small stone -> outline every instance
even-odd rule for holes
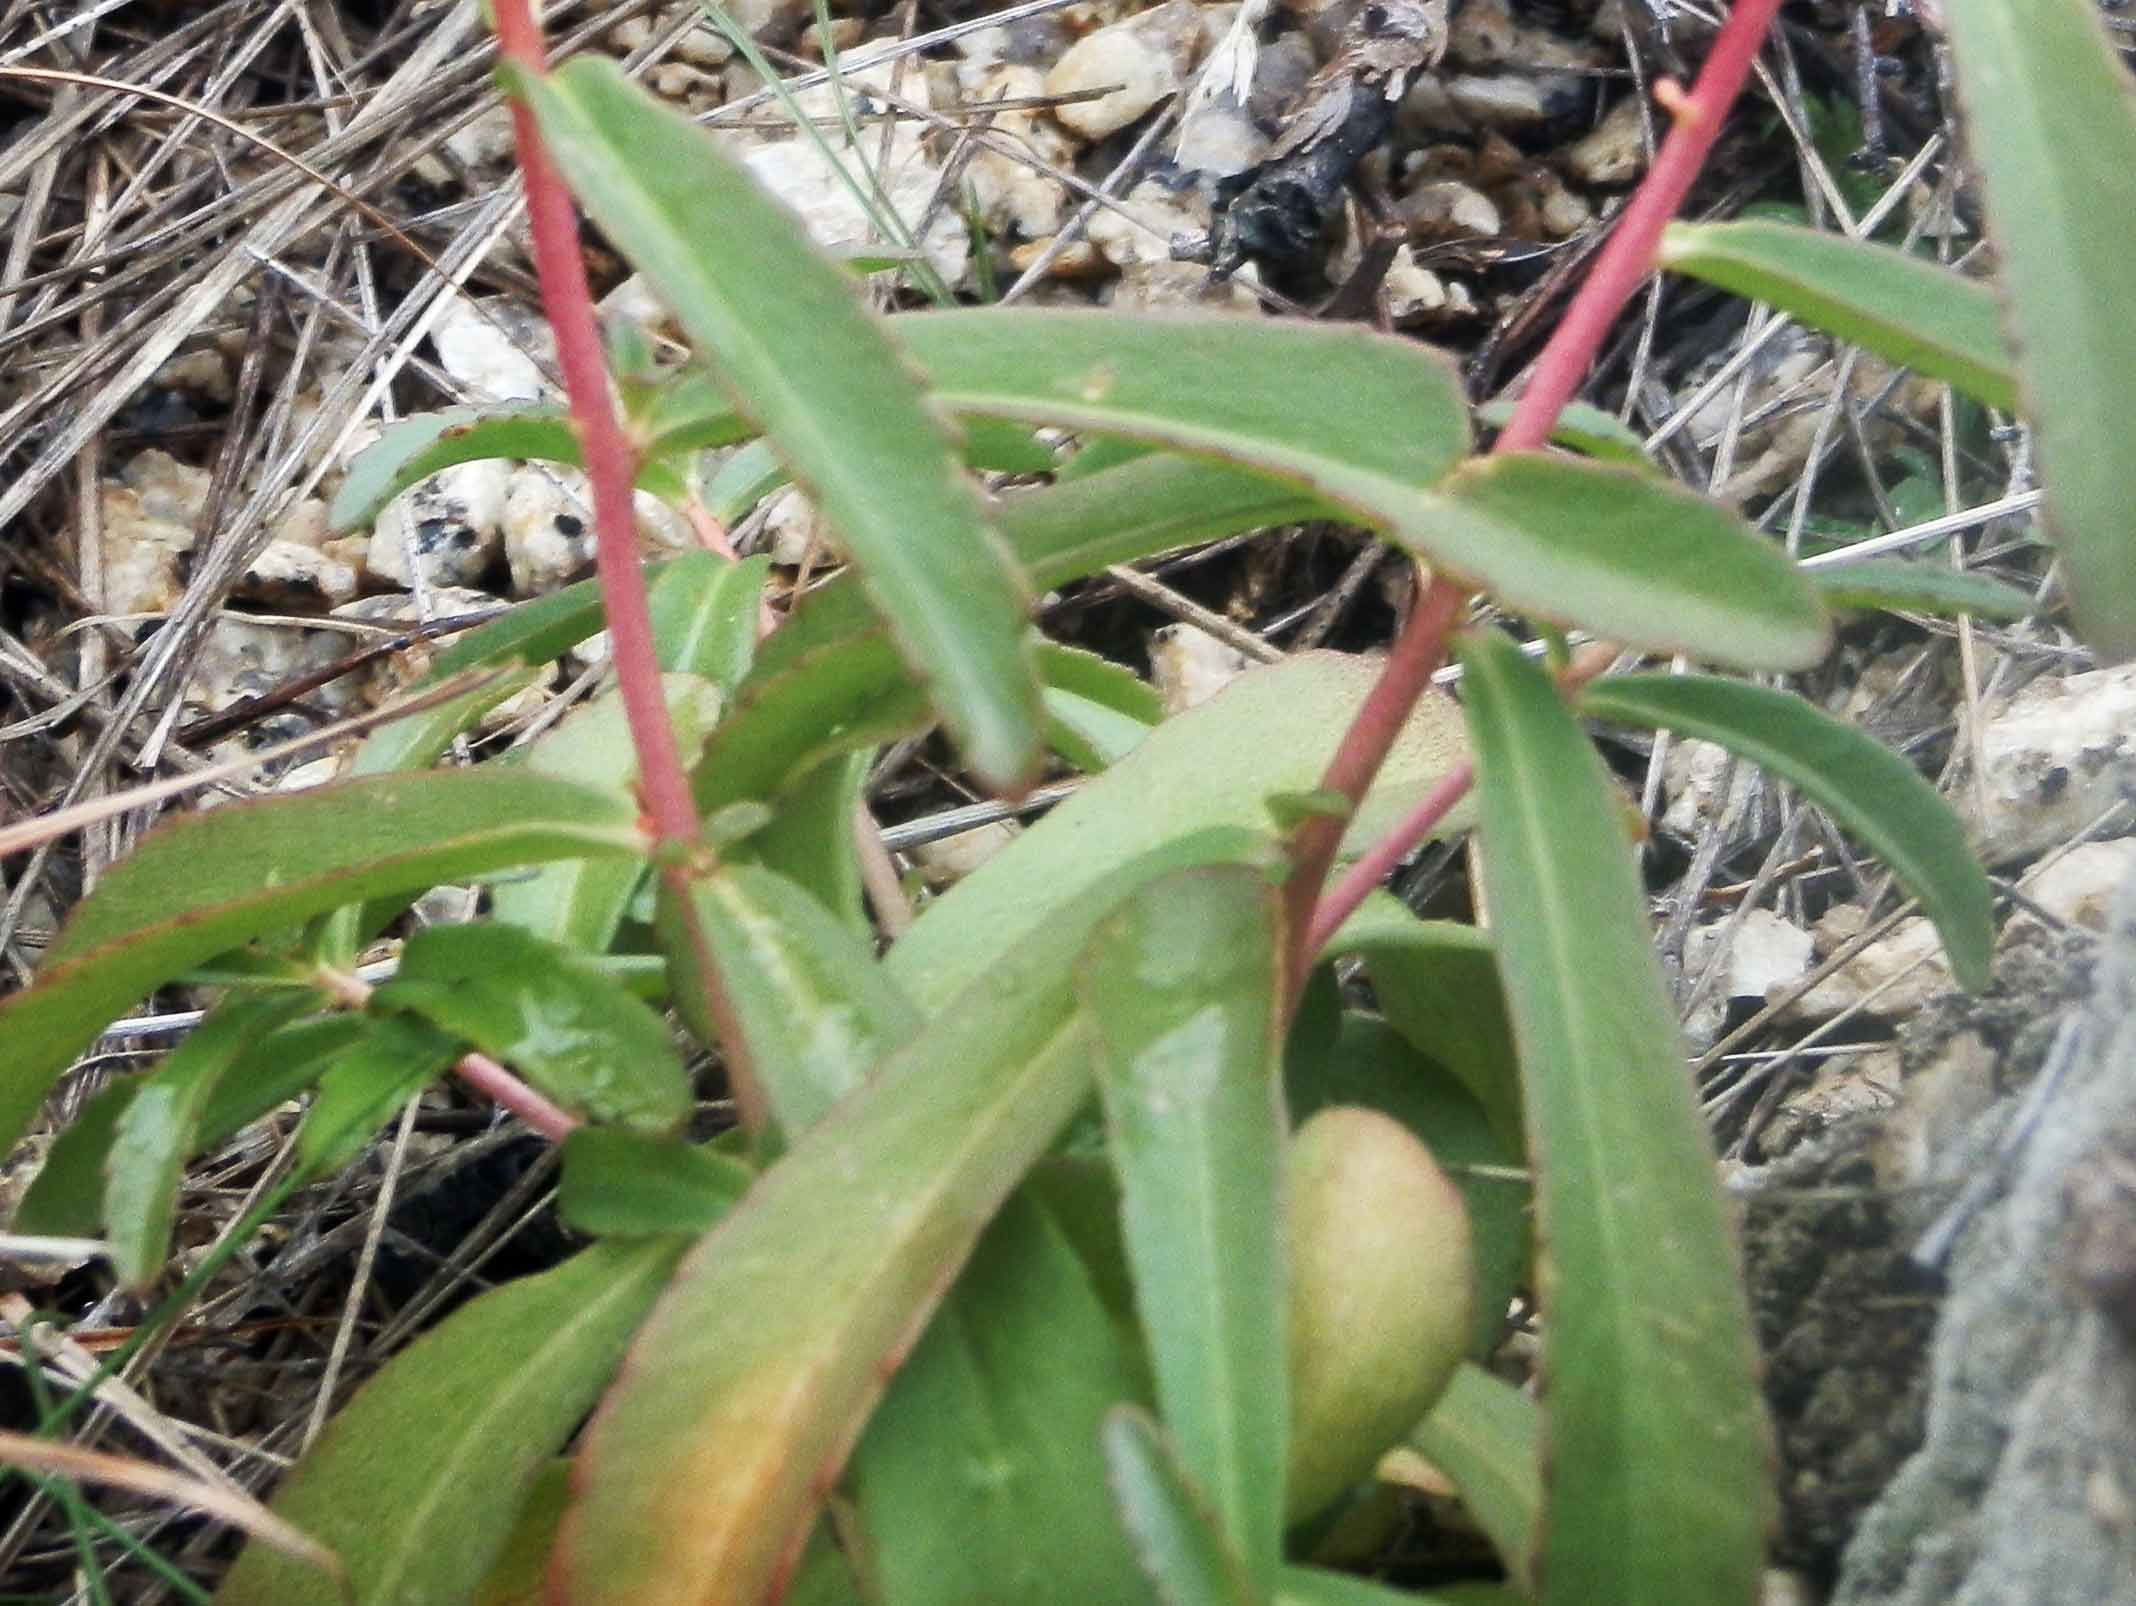
[[[778,493],[766,511],[763,544],[775,567],[797,568],[807,561],[821,567],[829,553],[827,537],[813,503],[803,492],[789,488]]]
[[[1048,263],[1045,277],[1058,280],[1075,280],[1105,277],[1112,267],[1094,244],[1087,239],[1078,239],[1065,246]],[[1008,252],[1009,265],[1018,273],[1026,271],[1055,244],[1051,237],[1027,241]]]
[[[682,61],[698,67],[711,68],[723,66],[735,56],[734,46],[722,31],[708,23],[701,23],[687,30],[676,42],[674,52]]]
[[[1207,702],[1252,666],[1246,655],[1194,625],[1179,623],[1156,630],[1151,638],[1150,655],[1153,683],[1159,692],[1168,715],[1176,715]]]
[[[222,617],[209,628],[197,653],[184,700],[190,716],[218,713],[249,698],[269,694],[291,681],[337,662],[351,651],[352,639],[338,632],[282,626]],[[291,708],[287,717],[267,722],[274,730],[255,725],[234,740],[237,755],[304,733],[313,727],[312,716]],[[360,702],[361,689],[345,676],[318,688],[303,699],[309,707],[336,716],[351,710]]]
[[[1181,171],[1198,173],[1206,180],[1228,178],[1248,171],[1264,160],[1273,142],[1245,109],[1220,101],[1198,106],[1189,113],[1180,132],[1174,159]]]
[[[1202,27],[1193,0],[1168,0],[1163,4],[1119,23],[1098,29],[1069,48],[1046,75],[1046,92],[1061,97],[1099,88],[1109,91],[1098,98],[1060,105],[1053,114],[1060,123],[1089,140],[1099,140],[1139,120],[1162,99],[1183,89],[1203,43]]]
[[[797,138],[758,145],[744,154],[743,161],[754,177],[798,214],[813,239],[828,250],[853,249],[880,242],[870,219],[827,154],[813,142]],[[842,158],[850,163],[863,160],[878,173],[881,198],[910,231],[917,228],[941,185],[942,169],[924,154],[919,135],[901,126],[892,138],[888,160],[878,165],[875,141]],[[922,245],[929,264],[946,283],[957,284],[968,271],[969,234],[961,211],[953,204],[938,208]]]
[[[1448,104],[1466,126],[1485,128],[1524,128],[1539,125],[1552,114],[1542,81],[1532,76],[1514,74],[1494,75],[1459,74],[1444,79],[1443,85]]]
[[[2136,665],[2122,665],[2059,679],[2042,679],[2021,690],[1985,717],[1976,760],[1982,775],[1981,786],[1959,785],[1955,799],[1967,816],[1983,859],[1994,865],[2031,857],[2071,838],[2121,798],[2136,778]]]
[[[1205,268],[1193,263],[1165,261],[1139,261],[1121,270],[1118,279],[1107,289],[1104,299],[1107,305],[1126,311],[1223,311],[1251,317],[1259,314],[1259,302],[1244,271],[1226,280],[1213,282]]]
[[[1672,742],[1663,765],[1663,795],[1667,801],[1659,822],[1663,829],[1688,840],[1745,805],[1757,780],[1756,767],[1746,762],[1736,763],[1727,798],[1721,796],[1722,777],[1729,772],[1730,753],[1715,743],[1693,740]]]
[[[189,526],[196,524],[205,511],[211,492],[212,476],[207,470],[183,464],[161,450],[151,448],[136,454],[121,472],[122,482],[139,494],[143,511],[149,516]]]
[[[229,360],[220,349],[209,347],[183,353],[165,362],[148,381],[148,388],[167,390],[217,403],[229,403],[234,394]]]
[[[831,43],[834,51],[842,52],[850,50],[860,43],[865,29],[863,19],[856,17],[840,17],[832,19]],[[800,34],[799,53],[819,61],[824,59],[820,23],[811,23]]]
[[[545,594],[571,582],[593,566],[596,537],[585,477],[578,471],[557,465],[527,463],[509,472],[502,517],[502,544],[512,579],[513,594],[521,597]],[[687,523],[650,493],[637,492],[633,500],[640,541],[673,551],[691,544]]]
[[[411,587],[410,553],[412,549],[427,587],[473,585],[490,566],[500,549],[511,466],[499,459],[483,459],[455,465],[417,485],[383,509],[373,526],[364,567],[375,582],[397,588]]]
[[[915,847],[911,855],[928,887],[941,888],[953,884],[978,869],[1014,841],[1022,829],[1013,821],[998,821]]]
[[[1398,328],[1430,320],[1454,305],[1447,286],[1439,275],[1417,264],[1411,247],[1405,244],[1399,248],[1383,282],[1383,292],[1390,321]]]
[[[1183,198],[1156,180],[1146,180],[1132,190],[1118,208],[1100,208],[1087,225],[1087,238],[1111,263],[1123,267],[1136,263],[1171,262],[1170,243],[1174,235],[1207,230],[1211,222],[1207,208],[1184,204]]]
[[[1785,1012],[1784,1019],[1797,1022],[1826,1020],[1860,1003],[1876,1019],[1904,1019],[1916,1013],[1937,995],[1954,987],[1949,963],[1932,923],[1916,916],[1900,922],[1885,937],[1871,944],[1810,990]]]
[[[541,399],[551,393],[541,365],[554,360],[554,338],[546,324],[507,298],[495,297],[478,302],[454,295],[430,330],[430,339],[438,353],[440,365],[477,402]]]
[[[2024,880],[2023,890],[2030,904],[2067,924],[2096,933],[2105,931],[2116,891],[2136,873],[2136,837],[2080,843]]]
[[[443,143],[446,151],[465,168],[476,169],[504,166],[516,158],[516,134],[509,107],[501,102],[485,109],[472,120],[447,136]]]
[[[1647,160],[1644,140],[1642,106],[1636,97],[1628,96],[1612,107],[1597,127],[1565,150],[1562,157],[1567,172],[1582,182],[1598,186],[1620,186],[1636,180],[1645,169]]]
[[[1034,163],[1064,168],[1073,164],[1074,144],[1055,122],[1031,111],[1016,110],[997,113],[991,128],[1006,142],[1029,155],[1030,161],[1021,161],[1001,150],[981,146],[966,171],[986,227],[991,232],[1037,239],[1056,233],[1066,217],[1067,195],[1062,186]],[[1035,66],[1001,65],[967,77],[971,102],[1037,98],[1044,94],[1044,76]]]
[[[1496,205],[1480,191],[1456,180],[1436,180],[1416,186],[1399,202],[1399,210],[1416,236],[1427,239],[1454,237],[1495,237],[1503,231],[1503,221]]]
[[[100,515],[103,528],[103,586],[105,611],[120,615],[166,612],[175,605],[182,594],[181,562],[197,541],[194,528],[148,512],[138,491],[108,483],[100,490]]]
[[[269,540],[233,585],[233,596],[285,608],[315,610],[330,608],[353,599],[358,589],[358,577],[354,569],[317,548],[285,540]]]

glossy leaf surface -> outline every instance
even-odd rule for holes
[[[1784,311],[1804,323],[1863,346],[1891,362],[1947,382],[1991,406],[2010,412],[2017,405],[2016,365],[2003,338],[1992,288],[1902,250],[1795,225],[1758,220],[1723,223],[1672,223],[1665,232],[1660,251],[1660,265]]]
[[[553,1270],[518,1280],[473,1300],[388,1363],[328,1425],[321,1439],[279,1489],[272,1509],[343,1555],[363,1606],[465,1600],[504,1544],[530,1487],[598,1397],[682,1250],[677,1242],[596,1245]],[[342,1606],[329,1579],[256,1545],[246,1549],[216,1595],[218,1606]]]
[[[380,777],[258,803],[236,804],[164,825],[107,875],[59,932],[35,985],[0,1003],[0,1031],[11,1051],[0,1067],[0,1147],[19,1137],[56,1074],[121,1010],[189,966],[262,935],[371,896],[422,888],[522,864],[580,856],[636,857],[643,849],[634,809],[610,797],[543,777],[491,770]]]
[[[1207,1493],[1258,1597],[1269,1593],[1281,1555],[1289,1423],[1284,1311],[1283,1160],[1287,1132],[1280,1073],[1283,948],[1276,888],[1251,869],[1197,870],[1151,882],[1099,927],[1081,965],[1079,993],[1091,1026],[1111,1153],[1120,1179],[1125,1237],[1163,1420],[1186,1469]]]
[[[1582,711],[1610,721],[1671,730],[1716,742],[1788,780],[1882,858],[1935,924],[1961,984],[1976,990],[1987,983],[1994,941],[1992,889],[1954,812],[1910,764],[1852,725],[1825,714],[1797,695],[1701,675],[1631,674],[1591,683],[1581,698]]]
[[[1630,858],[1601,763],[1547,674],[1496,633],[1460,637],[1466,709],[1478,758],[1482,850],[1502,976],[1521,1054],[1545,1273],[1542,1372],[1550,1409],[1551,1456],[1538,1573],[1543,1600],[1604,1606],[1672,1599],[1746,1603],[1756,1598],[1771,1504],[1767,1439],[1745,1298],[1708,1132],[1697,1108]]]
[[[2125,447],[2127,422],[2136,414],[2136,333],[2122,288],[2136,249],[2136,106],[2123,64],[2095,6],[2084,0],[1953,0],[1944,9],[1973,161],[1980,172],[1988,230],[1996,250],[2011,342],[2020,355],[2021,409],[2034,426],[2051,535],[2062,555],[2079,633],[2094,647],[2117,658],[2136,653],[2136,535],[2132,535]]]
[[[997,787],[1028,783],[1039,763],[1039,693],[1025,638],[1026,593],[957,461],[950,434],[880,324],[865,314],[855,285],[810,246],[787,212],[686,118],[666,108],[606,59],[582,57],[543,77],[519,76],[514,89],[533,110],[558,167],[583,206],[653,284],[727,384],[740,410],[755,419],[835,528],[905,658],[923,678],[976,771]],[[718,230],[703,228],[708,212],[722,219]]]
[[[373,992],[373,1011],[409,1011],[517,1071],[529,1084],[574,1114],[652,1135],[673,1131],[686,1119],[692,1104],[690,1085],[667,1025],[653,1010],[575,952],[501,921],[433,926],[418,931],[404,945],[397,974]]]

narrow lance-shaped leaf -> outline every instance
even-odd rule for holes
[[[542,777],[488,770],[388,776],[257,803],[237,804],[163,826],[111,872],[61,929],[35,985],[0,1003],[0,1033],[10,1052],[0,1064],[0,1149],[18,1139],[57,1073],[120,1011],[186,968],[248,941],[364,898],[457,880],[517,865],[578,856],[637,857],[644,849],[634,808],[613,798]]]
[[[1430,559],[1476,582],[1507,607],[1658,651],[1681,652],[1746,669],[1797,670],[1818,663],[1830,646],[1830,623],[1812,585],[1782,553],[1721,505],[1634,469],[1535,453],[1504,453],[1473,461],[1451,475],[1433,501],[1430,533],[1412,542]]]
[[[693,1251],[640,1341],[646,1365],[631,1369],[591,1425],[552,1583],[576,1601],[754,1606],[786,1576],[825,1495],[884,1384],[968,1255],[984,1222],[1090,1093],[1088,1045],[1073,1004],[1069,969],[1096,921],[1144,878],[1195,862],[1236,861],[1260,843],[1209,832],[1166,855],[1125,867],[1022,944],[996,953],[994,967],[773,1164],[730,1217]],[[794,1299],[794,1267],[809,1267],[810,1298]]]
[[[1633,674],[1606,678],[1587,687],[1580,704],[1584,712],[1612,722],[1667,729],[1719,743],[1791,782],[1881,857],[1936,925],[1961,984],[1976,990],[1987,983],[1993,945],[1992,890],[1955,814],[1930,784],[1903,759],[1860,731],[1823,713],[1799,696],[1703,675]]]
[[[789,1135],[803,1132],[860,1083],[876,1064],[911,1037],[922,1022],[918,1011],[887,976],[868,943],[796,884],[755,865],[730,864],[691,883],[688,899],[695,926],[687,929],[665,881],[661,886],[661,930],[675,997],[686,1021],[704,1042],[718,1040],[709,1002],[701,996],[695,967],[708,956],[779,1126]],[[710,946],[706,957],[694,951],[693,930]]]
[[[2012,343],[2020,356],[2022,409],[2035,427],[2050,532],[2064,560],[2077,625],[2088,643],[2117,658],[2136,653],[2136,534],[2132,536],[2125,428],[2136,411],[2136,322],[2128,318],[2123,283],[2136,251],[2136,105],[2124,66],[2092,0],[1947,0],[1943,14],[1955,56],[1970,157],[1981,175],[1987,222],[1996,252]]]
[[[610,1379],[629,1341],[683,1250],[678,1240],[597,1245],[552,1270],[514,1281],[471,1302],[397,1356],[336,1416],[272,1501],[275,1512],[340,1553],[362,1603],[465,1600],[501,1549],[536,1477],[567,1440]],[[328,1578],[255,1544],[242,1554],[215,1597],[219,1606],[341,1606],[345,1600]]]
[[[1161,1606],[1250,1606],[1269,1597],[1249,1580],[1244,1562],[1230,1543],[1214,1513],[1164,1433],[1145,1413],[1124,1407],[1111,1415],[1103,1431],[1103,1445],[1116,1503]]]
[[[1888,559],[1807,569],[1828,606],[1838,609],[1878,609],[1913,612],[1942,617],[1969,615],[2000,621],[2021,619],[2032,613],[2035,605],[2029,593],[1982,575],[1955,570],[1936,562],[1899,559]]]
[[[741,1161],[698,1144],[649,1137],[617,1127],[581,1125],[564,1138],[558,1194],[558,1213],[573,1230],[592,1236],[680,1236],[693,1239],[711,1228],[746,1191],[755,1173]]]
[[[1452,1480],[1471,1516],[1490,1539],[1507,1569],[1525,1588],[1529,1583],[1534,1540],[1541,1520],[1541,1414],[1534,1401],[1521,1390],[1473,1364],[1463,1364],[1427,1418],[1411,1433],[1410,1442],[1437,1470]]]
[[[711,136],[631,82],[614,62],[582,57],[547,76],[516,75],[514,87],[538,119],[554,160],[587,211],[652,282],[830,520],[903,653],[921,674],[976,771],[993,785],[1017,788],[1034,778],[1040,758],[1039,693],[1025,638],[1026,591],[957,462],[949,433],[887,335],[862,309],[856,286],[808,245],[791,216],[718,149]]]
[[[1105,1305],[1086,1265],[1049,1202],[1027,1187],[1009,1198],[869,1423],[852,1463],[853,1532],[867,1558],[875,1606],[941,1606],[950,1602],[1084,1603],[1137,1600],[1142,1581],[1107,1492],[1098,1431],[1107,1411],[1148,1391],[1137,1346]]]
[[[1667,1599],[1747,1603],[1756,1599],[1770,1508],[1769,1455],[1746,1303],[1709,1137],[1696,1105],[1626,842],[1600,761],[1546,674],[1495,632],[1460,638],[1466,711],[1478,760],[1482,854],[1506,992],[1519,1045],[1545,1267],[1542,1365],[1550,1446],[1537,1573],[1544,1603],[1640,1606]]]
[[[252,1042],[302,1011],[307,1001],[302,994],[232,999],[211,1013],[144,1083],[117,1118],[107,1158],[103,1215],[108,1227],[114,1266],[129,1287],[146,1288],[167,1266],[179,1186],[186,1162],[194,1152],[200,1123],[218,1082]]]
[[[1257,1597],[1272,1590],[1284,1534],[1284,1473],[1289,1443],[1282,1185],[1286,1126],[1280,1080],[1282,947],[1275,888],[1250,869],[1210,869],[1153,881],[1099,928],[1081,967],[1079,996],[1091,1022],[1110,1150],[1121,1180],[1123,1221],[1143,1332],[1150,1346],[1161,1415],[1188,1471],[1208,1493]]]
[[[2016,366],[2001,333],[1993,291],[1987,285],[1898,249],[1777,222],[1761,220],[1724,223],[1671,223],[1660,247],[1660,265],[1778,308],[1812,326],[1856,342],[1892,362],[1948,382],[1989,405],[2009,411],[2017,404]]]

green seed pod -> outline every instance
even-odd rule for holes
[[[1291,1441],[1287,1501],[1291,1521],[1310,1516],[1371,1471],[1381,1455],[1428,1412],[1459,1364],[1470,1336],[1474,1278],[1469,1226],[1461,1194],[1419,1140],[1402,1123],[1371,1109],[1332,1106],[1313,1115],[1293,1137],[1289,1161]]]

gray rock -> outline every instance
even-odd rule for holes
[[[1865,1516],[1844,1556],[1834,1606],[2096,1606],[2136,1595],[2136,1156],[2136,881],[2125,884],[2099,949],[2091,995],[2032,1084],[2005,1097],[1932,1158],[1933,1177],[1958,1188],[1959,1209],[1940,1223],[1958,1229],[1946,1263],[1949,1292],[1933,1345],[1926,1441]]]
[[[1205,42],[1204,27],[1192,0],[1166,0],[1165,4],[1093,32],[1069,48],[1045,76],[1048,94],[1065,95],[1102,88],[1109,91],[1098,98],[1061,105],[1053,113],[1061,124],[1088,140],[1096,141],[1140,119],[1162,99],[1183,89]]]

